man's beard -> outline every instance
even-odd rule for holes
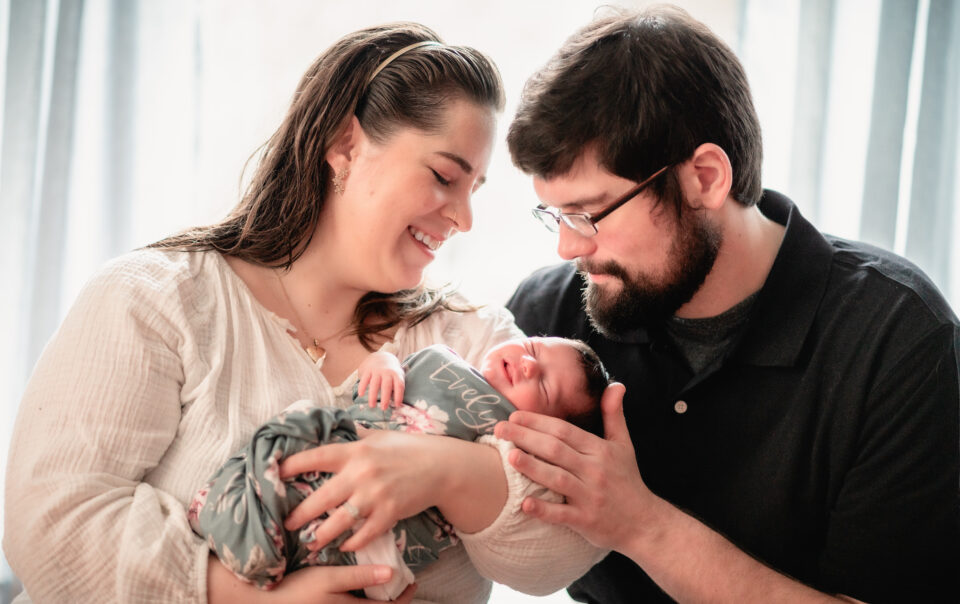
[[[666,319],[694,296],[713,267],[722,239],[719,229],[696,211],[685,207],[677,220],[677,233],[670,249],[666,271],[661,279],[642,274],[631,277],[625,268],[613,261],[594,266],[580,260],[576,266],[581,273],[605,274],[618,278],[623,284],[618,292],[606,292],[598,285],[589,281],[583,292],[583,300],[591,323],[596,330],[608,337]]]

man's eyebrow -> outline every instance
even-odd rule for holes
[[[581,209],[587,206],[603,204],[609,196],[605,191],[592,196],[580,198],[556,205],[556,208],[562,211],[573,208],[574,209]]]
[[[466,174],[472,174],[474,170],[473,166],[469,162],[459,155],[445,151],[437,151],[436,154],[446,158],[457,163]],[[478,180],[478,185],[483,184],[486,180],[486,176],[480,176]]]

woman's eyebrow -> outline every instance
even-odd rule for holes
[[[446,158],[457,163],[466,174],[472,174],[474,170],[473,166],[466,160],[457,154],[445,151],[437,151],[436,154]],[[478,180],[478,186],[484,183],[486,180],[486,176],[480,176]]]

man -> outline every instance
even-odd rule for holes
[[[639,14],[618,14],[595,21],[571,38],[527,86],[507,139],[515,165],[533,176],[540,220],[559,233],[558,253],[571,263],[538,271],[521,284],[508,305],[526,333],[583,338],[597,351],[613,376],[627,387],[610,386],[604,396],[604,439],[554,419],[519,411],[496,432],[521,448],[509,458],[518,471],[566,496],[564,505],[527,499],[523,510],[550,522],[564,523],[612,553],[568,589],[575,598],[585,602],[712,601],[960,601],[960,384],[958,320],[936,289],[916,267],[886,251],[820,234],[785,196],[760,189],[761,139],[744,71],[731,50],[710,31],[678,9],[658,8]]]

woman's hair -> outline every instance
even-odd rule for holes
[[[655,6],[639,12],[613,10],[611,14],[597,19],[569,38],[545,66],[528,79],[506,140],[514,163],[526,173],[546,179],[567,173],[589,145],[595,147],[601,166],[619,176],[640,182],[664,166],[673,166],[689,158],[700,144],[714,142],[727,153],[733,168],[732,196],[743,205],[754,205],[761,195],[762,146],[759,123],[744,70],[732,50],[705,26],[677,7]],[[664,178],[653,181],[651,190],[661,199],[667,186],[679,187],[671,169]],[[669,194],[675,204],[683,197]]]
[[[330,187],[331,170],[325,159],[328,149],[351,117],[356,116],[366,135],[381,144],[400,128],[412,128],[431,133],[443,128],[444,111],[452,100],[462,99],[502,112],[504,97],[500,75],[491,60],[472,48],[439,44],[413,48],[391,60],[371,81],[371,75],[393,52],[422,41],[441,41],[433,30],[415,23],[395,23],[359,30],[340,39],[315,60],[300,81],[283,123],[260,150],[261,156],[250,183],[239,204],[220,223],[191,229],[155,243],[151,247],[198,251],[213,250],[262,266],[287,269],[298,259],[312,239]],[[455,310],[448,304],[446,292],[423,287],[389,293],[369,292],[359,302],[354,315],[354,333],[369,350],[377,334],[401,323],[416,324],[440,308]]]

